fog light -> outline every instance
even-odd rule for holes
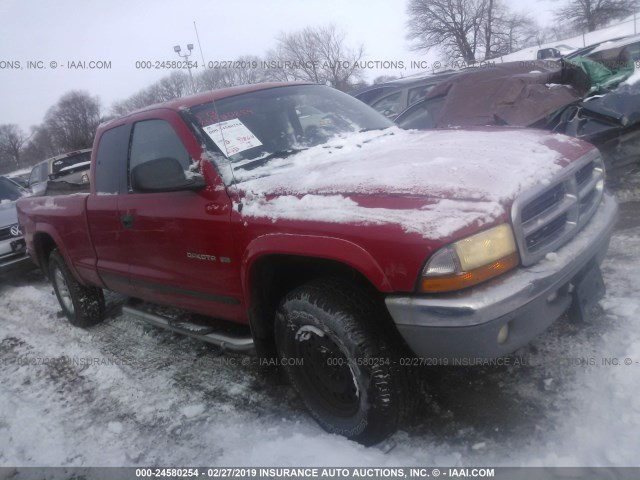
[[[497,340],[498,344],[502,345],[506,342],[509,334],[509,324],[504,324],[500,329],[498,333]]]

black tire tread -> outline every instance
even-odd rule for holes
[[[341,279],[321,277],[291,291],[283,300],[276,316],[276,337],[281,331],[286,313],[284,309],[289,302],[306,302],[332,315],[339,315],[346,334],[356,346],[358,352],[365,357],[390,359],[389,365],[373,365],[370,370],[371,378],[376,379],[376,390],[380,398],[387,398],[387,402],[374,404],[374,416],[362,432],[338,432],[368,446],[382,441],[394,432],[402,420],[409,415],[415,403],[415,383],[408,368],[400,366],[398,360],[405,351],[397,335],[384,316],[388,314],[384,306],[375,295],[356,285]],[[309,403],[304,401],[314,417],[327,430],[332,431],[332,427],[324,422],[321,413],[315,412]],[[287,372],[289,379],[299,392],[301,386],[296,384],[296,378]]]
[[[54,269],[52,268],[55,264],[60,269],[65,277],[74,305],[74,310],[73,314],[64,307],[54,286],[54,290],[62,308],[63,312],[71,324],[78,327],[85,328],[98,324],[104,319],[105,307],[104,295],[102,289],[95,287],[80,284],[73,276],[69,270],[63,257],[58,249],[54,249],[49,256],[49,272],[53,273]]]

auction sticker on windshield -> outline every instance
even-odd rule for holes
[[[258,146],[262,145],[258,138],[246,127],[240,119],[232,119],[203,127],[206,132],[209,136],[227,157]]]

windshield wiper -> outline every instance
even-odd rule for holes
[[[248,170],[252,170],[261,166],[267,163],[271,160],[277,158],[285,158],[292,155],[308,149],[309,148],[293,148],[290,149],[273,152],[266,156],[253,160],[241,165],[234,167],[234,170],[240,170],[238,169]]]
[[[358,130],[358,134],[359,133],[374,131],[381,131],[391,127],[387,126],[385,127],[377,127],[365,128]]]

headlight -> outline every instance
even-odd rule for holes
[[[502,224],[449,245],[437,251],[427,263],[423,271],[420,286],[421,292],[446,292],[462,289],[486,281],[518,266],[519,258],[516,245],[511,227],[507,224]]]

